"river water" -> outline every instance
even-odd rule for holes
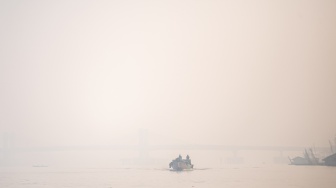
[[[192,171],[175,172],[165,168],[146,167],[112,168],[58,167],[0,167],[0,188],[55,188],[59,187],[70,188],[106,188],[141,187],[156,188],[181,187],[185,188],[189,187],[220,188],[218,187],[251,188],[258,188],[262,187],[273,188],[314,188],[318,187],[329,188],[336,188],[336,167],[314,166],[267,165],[252,166],[244,165],[228,165],[221,168],[208,168],[196,169]]]

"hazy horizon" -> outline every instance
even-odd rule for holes
[[[240,145],[301,146],[328,146],[328,141],[336,136],[336,1],[295,0],[291,1],[215,1],[75,1],[0,1],[0,21],[2,28],[0,32],[0,138],[11,134],[14,147],[131,144],[138,144],[138,131],[142,129],[149,130],[149,144],[195,144]]]

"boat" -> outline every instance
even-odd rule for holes
[[[332,154],[323,159],[325,167],[326,166],[336,166],[336,153],[335,153],[333,154]]]
[[[300,157],[300,156],[290,159],[292,158],[289,158],[290,162],[290,165],[321,165],[319,158],[316,157],[314,153],[312,148],[308,149],[310,150],[305,149],[304,153],[304,157]]]
[[[329,141],[331,152],[331,154],[323,159],[324,163],[324,165],[329,166],[336,166],[336,136],[334,140],[334,145],[332,144],[330,140]]]
[[[191,164],[191,161],[189,155],[186,156],[186,159],[182,159],[181,155],[179,155],[179,157],[175,159],[172,160],[169,164],[169,168],[170,168],[175,171],[192,170],[193,170],[193,164]]]
[[[292,165],[319,165],[332,166],[336,166],[336,136],[334,140],[334,146],[330,140],[329,141],[331,153],[330,155],[322,159],[323,162],[321,162],[319,158],[317,158],[312,148],[310,148],[307,152],[307,149],[305,149],[303,156],[304,157],[301,157],[289,158],[291,166]]]

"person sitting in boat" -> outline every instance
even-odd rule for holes
[[[182,156],[180,154],[178,158],[181,162],[182,159]]]
[[[187,155],[186,158],[187,163],[190,164],[191,164],[191,161],[189,155]]]

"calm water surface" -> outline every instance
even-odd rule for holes
[[[282,188],[296,188],[300,187],[305,188],[314,188],[318,187],[331,188],[336,188],[336,167],[310,166],[297,166],[279,165],[269,166],[265,165],[263,166],[229,166],[221,168],[211,168],[195,169],[194,171],[180,172],[176,172],[163,168],[71,168],[39,167],[41,168],[31,167],[24,168],[4,167],[0,167],[0,187],[3,188],[53,188],[57,187],[72,188],[84,188],[88,187],[97,188],[146,187],[152,188],[177,187],[201,187],[214,188],[218,187],[251,188],[257,187]]]

